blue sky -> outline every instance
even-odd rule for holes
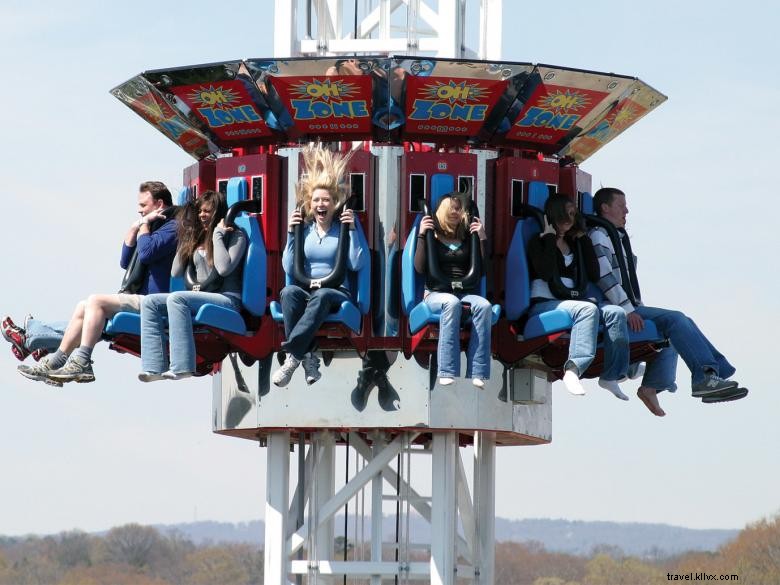
[[[501,516],[662,522],[694,527],[737,527],[779,511],[780,475],[776,454],[780,438],[780,398],[774,370],[780,314],[775,296],[780,283],[775,266],[779,248],[773,228],[778,189],[773,178],[778,153],[780,82],[776,65],[778,8],[769,1],[686,3],[660,1],[631,7],[615,2],[539,4],[504,2],[504,58],[636,75],[669,96],[669,100],[583,165],[598,184],[621,186],[628,194],[630,231],[639,257],[643,295],[648,304],[685,309],[738,368],[737,378],[752,390],[749,398],[733,405],[705,406],[688,396],[687,371],[680,366],[681,391],[661,398],[668,415],[663,421],[650,416],[637,399],[621,404],[593,386],[585,399],[572,399],[556,384],[551,446],[498,450],[496,513]],[[1,311],[20,319],[29,311],[46,320],[68,317],[76,301],[92,292],[115,290],[122,274],[118,262],[121,239],[134,216],[137,183],[155,177],[177,188],[190,158],[107,93],[113,86],[146,69],[272,55],[272,2],[236,2],[227,7],[203,2],[175,3],[23,2],[0,2],[0,52],[5,85],[0,95],[3,137],[0,155],[5,224],[0,232]],[[0,534],[44,533],[76,528],[95,530],[126,522],[174,522],[204,519],[239,521],[262,517],[266,453],[255,444],[210,433],[211,390],[209,380],[159,386],[136,382],[137,361],[100,347],[95,351],[97,383],[56,390],[21,379],[9,351],[0,351]]]

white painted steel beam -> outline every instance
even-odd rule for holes
[[[378,473],[372,478],[371,507],[371,562],[382,562],[383,537],[382,530],[383,518],[382,507],[383,481],[382,474]],[[377,432],[373,438],[371,450],[372,454],[372,459],[380,454],[385,445],[384,433]],[[370,581],[371,585],[381,585],[381,574],[373,574]]]
[[[456,562],[455,548],[456,522],[456,493],[455,489],[456,477],[457,433],[453,432],[435,433],[433,437],[433,455],[432,464],[434,481],[432,483],[431,551],[431,585],[454,585]]]
[[[289,504],[289,468],[290,436],[289,432],[274,432],[269,435],[267,446],[267,483],[265,517],[264,578],[265,585],[288,585],[287,575],[290,551],[287,546],[287,528]]]
[[[474,568],[477,573],[476,578],[478,583],[486,585],[494,583],[495,569],[495,482],[496,444],[495,433],[480,431],[475,434],[474,455],[474,504],[476,515],[476,534]]]
[[[333,517],[344,505],[348,501],[372,479],[374,475],[381,472],[383,467],[387,465],[401,450],[403,445],[402,435],[399,435],[330,499],[320,508],[318,516],[318,524]],[[308,528],[308,521],[303,526],[297,530],[289,540],[290,553],[297,551],[304,543]],[[411,436],[416,437],[417,433]]]

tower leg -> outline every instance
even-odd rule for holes
[[[433,440],[433,459],[432,463],[433,473],[431,529],[431,552],[430,571],[431,585],[454,585],[455,579],[456,551],[455,547],[456,523],[456,459],[458,455],[458,436],[456,432],[434,433]]]
[[[332,430],[317,432],[314,438],[317,450],[317,456],[314,468],[316,492],[313,496],[318,526],[316,528],[314,554],[309,556],[319,565],[319,561],[335,559],[335,552],[334,540],[335,536],[333,517],[323,520],[319,517],[319,513],[327,502],[332,499],[335,492],[335,442]],[[333,583],[333,577],[318,575],[317,582],[322,583]]]
[[[475,434],[474,455],[474,504],[476,520],[476,532],[474,558],[474,567],[478,574],[475,579],[475,583],[490,585],[494,584],[495,565],[495,433],[479,431]]]
[[[382,525],[383,521],[382,508],[383,480],[381,473],[377,473],[373,478],[371,484],[372,488],[371,495],[371,561],[376,562],[382,562],[382,546],[383,542]],[[377,455],[381,452],[385,445],[384,437],[383,433],[378,432],[373,436],[372,455]],[[371,575],[370,585],[381,585],[381,575]]]
[[[289,500],[289,468],[290,436],[289,432],[274,432],[269,435],[267,445],[267,484],[265,518],[264,581],[265,585],[287,585],[288,581],[287,577],[289,558],[287,543]]]

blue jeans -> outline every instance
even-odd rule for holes
[[[45,349],[51,352],[58,350],[68,323],[67,321],[47,322],[35,319],[30,319],[26,322],[25,337],[25,346],[30,352],[40,349]]]
[[[241,303],[238,298],[218,293],[194,291],[180,291],[169,294],[161,293],[146,295],[141,302],[141,348],[142,368],[143,372],[161,373],[169,369],[175,373],[194,372],[196,365],[196,352],[193,331],[192,319],[202,305],[209,304],[240,311]],[[165,320],[166,314],[168,318],[168,337],[170,348],[170,366],[168,364],[165,329]]]
[[[471,307],[471,320],[472,324],[467,352],[467,378],[490,379],[490,363],[491,317],[491,303],[479,295],[471,294],[457,296],[453,294],[440,292],[430,292],[423,301],[434,311],[440,312],[439,335],[437,354],[439,377],[458,377],[460,373],[460,331],[462,308],[462,303],[469,303]]]
[[[690,318],[680,311],[644,306],[640,306],[635,310],[642,318],[654,321],[660,334],[670,339],[671,347],[663,349],[656,358],[648,362],[642,385],[661,390],[675,390],[675,385],[677,357],[678,353],[692,374],[692,385],[703,381],[708,369],[723,378],[730,378],[736,370],[728,361],[709,341]]]
[[[592,362],[596,354],[599,323],[599,309],[595,304],[585,301],[563,300],[550,300],[533,303],[529,311],[529,317],[545,312],[555,310],[562,310],[569,314],[573,322],[570,336],[568,360],[564,366],[566,370],[572,369],[578,376],[582,376]],[[610,362],[610,357],[605,354],[605,368]]]
[[[320,288],[311,293],[296,285],[288,285],[280,292],[280,301],[282,308],[285,329],[286,341],[280,345],[283,350],[300,361],[305,354],[312,350],[317,330],[322,326],[329,314],[340,307],[341,303],[351,298],[341,290],[329,288]]]
[[[602,305],[600,307],[602,321],[604,325],[603,345],[604,349],[604,365],[600,378],[609,381],[620,381],[627,377],[630,357],[629,336],[627,321],[627,315],[624,309],[615,305]]]

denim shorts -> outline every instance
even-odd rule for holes
[[[119,312],[125,312],[140,313],[142,295],[122,293],[118,293],[119,305]]]

